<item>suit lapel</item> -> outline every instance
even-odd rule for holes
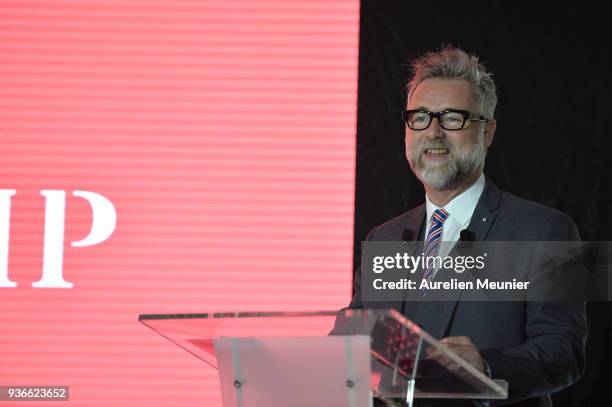
[[[475,236],[474,241],[479,242],[485,241],[489,231],[494,222],[497,215],[494,212],[499,206],[501,198],[501,192],[487,177],[484,191],[479,200],[470,221],[468,228],[469,230],[473,231]]]
[[[441,338],[447,335],[454,312],[463,290],[453,290],[449,294],[444,296],[445,301],[432,301],[431,299],[422,303],[419,308],[415,320],[422,328],[436,338]],[[501,197],[501,191],[487,178],[484,190],[477,204],[471,219],[468,229],[474,232],[475,238],[475,244],[474,248],[478,250],[482,243],[486,238],[496,216],[494,211],[499,205]],[[435,281],[450,281],[451,278],[456,278],[460,281],[465,279],[466,273],[460,274],[446,272],[436,275]],[[456,256],[459,254],[455,246],[451,251],[450,256]]]
[[[408,220],[407,228],[412,232],[412,240],[419,240],[420,235],[424,229],[423,224],[424,226],[426,215],[426,208],[424,203],[414,209],[412,214]]]

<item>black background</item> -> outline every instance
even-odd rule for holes
[[[424,202],[424,190],[412,173],[404,156],[404,124],[400,114],[406,103],[405,85],[409,76],[409,60],[426,52],[450,44],[477,55],[493,74],[498,93],[497,130],[494,142],[488,153],[485,173],[502,189],[558,209],[571,215],[576,222],[583,240],[610,240],[610,201],[608,196],[610,167],[608,139],[612,137],[612,108],[610,46],[611,33],[609,16],[594,2],[559,3],[519,2],[420,2],[401,0],[361,0],[355,223],[355,265],[360,261],[360,243],[372,228]],[[588,346],[588,365],[586,374],[578,384],[554,397],[556,406],[612,405],[612,378],[605,371],[612,369],[612,308],[610,303],[590,304],[591,335]]]

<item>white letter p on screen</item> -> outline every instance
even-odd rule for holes
[[[64,234],[65,204],[65,192],[61,190],[42,190],[41,194],[46,198],[45,211],[44,251],[43,256],[43,271],[41,280],[31,284],[36,288],[72,288],[74,284],[63,279],[63,256]],[[76,190],[73,195],[87,200],[92,208],[92,225],[89,234],[82,240],[71,242],[71,246],[78,247],[91,246],[102,242],[110,237],[116,226],[116,211],[112,202],[102,195],[93,192]]]
[[[71,246],[76,247],[81,247],[94,245],[102,242],[110,237],[116,226],[116,211],[112,202],[105,197],[92,191],[73,191],[73,195],[87,200],[91,206],[92,210],[92,226],[89,235],[80,241],[71,242]]]

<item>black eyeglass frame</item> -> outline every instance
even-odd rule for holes
[[[467,121],[487,122],[491,119],[486,118],[485,116],[464,110],[452,109],[448,109],[443,111],[435,112],[431,112],[426,110],[420,109],[416,109],[412,110],[406,110],[401,113],[406,124],[410,129],[418,131],[421,130],[426,130],[431,124],[433,118],[437,118],[439,124],[442,129],[449,131],[454,131],[463,129]],[[464,119],[460,127],[455,129],[449,129],[445,127],[440,119],[444,113],[458,113],[462,115]],[[425,128],[419,129],[415,129],[411,127],[408,122],[408,118],[411,113],[425,113],[429,115],[429,122]]]

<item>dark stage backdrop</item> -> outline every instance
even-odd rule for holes
[[[411,172],[404,155],[404,125],[400,114],[405,104],[409,59],[449,43],[478,55],[492,72],[498,87],[497,134],[488,155],[485,173],[501,188],[520,196],[558,209],[571,215],[577,223],[583,240],[611,240],[608,191],[610,167],[607,138],[612,137],[612,104],[611,100],[610,24],[594,2],[552,3],[547,8],[534,2],[420,2],[397,0],[361,0],[355,231],[355,265],[360,261],[360,243],[373,227],[423,202],[424,190]],[[612,382],[603,372],[612,364],[610,322],[612,315],[609,303],[590,304],[592,325],[587,372],[581,382],[556,397],[556,404],[564,406],[609,405]]]

